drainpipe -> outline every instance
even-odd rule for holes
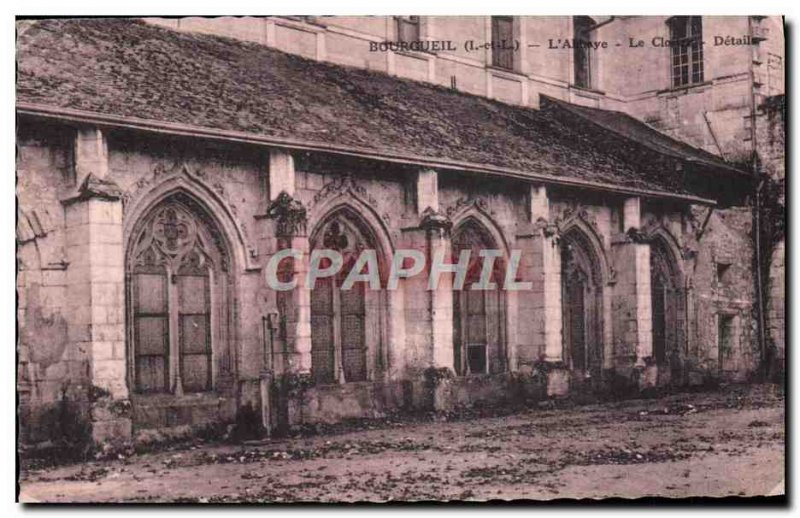
[[[612,22],[616,19],[616,16],[612,15],[613,16],[610,16],[608,20],[598,23],[594,25],[589,28],[590,31],[594,31],[603,26],[608,24]]]
[[[766,334],[765,330],[766,326],[764,306],[763,279],[763,269],[762,262],[764,259],[761,254],[761,198],[764,181],[762,178],[756,187],[755,200],[754,234],[755,240],[755,250],[757,270],[756,275],[758,312],[758,324],[759,338],[761,353],[762,374],[766,377],[768,374],[769,366]]]
[[[767,348],[765,333],[766,324],[765,320],[762,267],[761,242],[761,193],[765,181],[762,177],[756,187],[754,201],[754,230],[756,273],[758,336],[761,355],[761,372],[765,377],[768,373]],[[755,72],[752,57],[749,64],[750,82],[750,113],[751,123],[750,127],[752,147],[751,160],[752,172],[756,177],[760,177],[758,154],[756,125],[757,121],[756,117]],[[748,16],[748,33],[752,38],[753,32],[753,19]]]

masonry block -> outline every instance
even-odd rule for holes
[[[281,192],[285,192],[291,196],[295,196],[296,182],[294,160],[291,154],[285,150],[271,149],[269,157],[269,196],[271,201],[276,199]]]
[[[417,197],[417,212],[420,217],[426,209],[431,209],[434,211],[439,211],[438,180],[438,173],[434,170],[426,169],[428,170],[422,170],[417,173],[416,191]]]
[[[570,384],[570,372],[565,368],[552,368],[547,373],[547,393],[548,397],[562,397],[568,395]]]

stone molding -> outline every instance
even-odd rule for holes
[[[63,205],[68,205],[85,200],[95,198],[111,201],[116,201],[123,198],[123,193],[119,186],[112,180],[99,177],[90,172],[84,179],[78,188],[76,194],[65,199],[61,200]]]
[[[453,223],[447,215],[428,207],[423,211],[419,227],[425,230],[439,231],[445,235],[449,235],[453,227]]]
[[[124,233],[126,240],[130,238],[133,229],[143,216],[147,215],[154,206],[173,194],[183,193],[198,202],[212,217],[230,244],[232,253],[240,267],[247,271],[256,271],[261,268],[254,260],[258,255],[257,249],[252,246],[244,223],[240,221],[235,205],[228,201],[224,187],[218,182],[208,183],[205,172],[201,170],[192,171],[185,162],[167,169],[163,164],[158,164],[151,175],[145,176],[134,183],[131,189],[122,195],[124,222]]]
[[[320,206],[326,205],[328,201],[339,197],[350,196],[360,201],[369,207],[374,211],[378,211],[379,204],[375,198],[371,196],[365,187],[357,183],[349,173],[338,177],[324,185],[321,190],[316,193],[308,205],[309,212],[316,210]],[[383,213],[379,217],[388,224],[390,217],[387,213]]]

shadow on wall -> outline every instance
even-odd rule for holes
[[[41,293],[42,289],[39,284],[30,284],[26,289],[27,306],[24,321],[20,335],[20,339],[27,350],[27,361],[37,365],[40,369],[45,369],[61,360],[68,343],[68,324],[58,309],[46,310],[41,299]]]
[[[69,382],[65,382],[60,392],[60,397],[58,401],[37,405],[26,405],[21,403],[19,407],[20,443],[20,452],[23,457],[35,458],[47,465],[85,460],[93,449],[90,402],[88,397],[81,397],[79,388],[72,386]]]

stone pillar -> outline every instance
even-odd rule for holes
[[[435,212],[439,212],[438,181],[438,175],[436,171],[432,170],[422,170],[417,173],[416,186],[416,196],[417,216],[422,217],[425,212],[429,208]]]
[[[781,379],[785,370],[785,331],[786,327],[785,318],[785,240],[781,239],[773,250],[769,268],[769,287],[767,303],[767,314],[768,342],[771,349],[768,366],[771,379]]]
[[[423,214],[419,225],[409,237],[414,248],[420,249],[425,256],[426,266],[422,273],[404,281],[407,328],[406,349],[410,350],[410,365],[423,370],[424,401],[437,411],[451,410],[455,400],[449,397],[449,381],[454,370],[453,313],[453,274],[442,268],[436,285],[430,285],[434,261],[442,265],[450,263],[452,254],[451,241],[452,224],[446,216],[428,207]]]
[[[532,283],[532,290],[520,292],[518,296],[520,301],[518,360],[521,366],[532,365],[543,359],[546,364],[545,370],[548,374],[548,395],[555,396],[565,395],[568,390],[568,373],[563,361],[561,286],[561,261],[557,227],[549,221],[549,197],[545,186],[532,185],[530,189],[529,225],[517,238],[522,254],[524,267],[520,271],[524,278]]]
[[[77,131],[74,148],[76,180],[82,181],[90,174],[99,179],[105,179],[108,175],[109,170],[107,142],[105,136],[101,130],[96,128],[82,128]]]
[[[76,194],[63,201],[66,216],[67,292],[72,314],[68,319],[70,327],[70,340],[74,341],[77,349],[85,351],[89,355],[90,398],[92,437],[96,443],[128,440],[131,436],[130,407],[126,363],[124,300],[125,284],[121,191],[113,182],[105,178],[108,171],[106,143],[100,130],[80,130],[76,139],[75,167],[77,175],[83,175]]]
[[[274,425],[272,415],[273,414],[272,407],[273,407],[271,394],[273,385],[274,374],[272,370],[268,369],[264,369],[261,374],[259,387],[261,403],[261,423],[267,437],[271,436]]]
[[[302,252],[302,259],[287,259],[283,262],[291,265],[289,270],[281,268],[284,273],[297,280],[297,287],[290,292],[283,292],[284,308],[293,314],[283,316],[287,319],[286,339],[289,344],[293,344],[295,356],[288,370],[299,373],[309,373],[311,368],[311,333],[310,292],[305,284],[308,255],[310,246],[306,230],[306,210],[301,203],[293,198],[295,190],[295,175],[294,162],[290,153],[280,150],[270,150],[269,187],[270,204],[267,211],[267,217],[276,221],[275,231],[277,240],[277,250],[289,248]]]
[[[418,172],[416,179],[416,202],[417,214],[420,218],[420,228],[425,234],[425,249],[428,265],[426,271],[430,274],[430,267],[434,258],[440,257],[449,263],[451,256],[450,232],[452,225],[449,219],[439,212],[438,172],[434,170],[426,169]],[[427,308],[430,325],[431,366],[438,368],[446,367],[453,369],[453,277],[449,274],[442,274],[435,289],[427,289]],[[420,276],[418,280],[427,283],[429,276]]]
[[[275,201],[283,191],[291,197],[295,196],[295,176],[294,161],[292,155],[288,152],[283,150],[271,149],[269,156],[269,175],[268,179],[269,193],[269,202]]]
[[[405,341],[403,345],[406,366],[410,374],[417,374],[429,367],[453,369],[452,275],[443,272],[436,289],[430,290],[428,284],[433,259],[437,256],[445,258],[444,262],[449,263],[451,255],[450,232],[452,226],[450,220],[439,212],[438,185],[438,172],[431,170],[420,170],[415,178],[413,188],[415,195],[417,220],[403,230],[403,244],[398,248],[419,250],[425,257],[425,268],[418,274],[400,281],[399,288],[402,292],[405,318]]]
[[[294,325],[294,346],[298,362],[293,366],[298,373],[310,373],[311,367],[311,296],[310,291],[306,284],[307,267],[309,254],[309,241],[304,231],[302,235],[296,235],[291,238],[291,247],[302,252],[304,258],[293,261],[294,268],[293,273],[294,278],[298,280],[298,286],[293,292],[296,315],[296,321]]]
[[[272,254],[287,249],[299,251],[301,256],[286,258],[280,262],[277,273],[281,282],[296,282],[295,288],[290,291],[276,291],[275,296],[278,320],[280,324],[276,330],[276,337],[283,330],[283,339],[288,353],[281,368],[281,375],[278,379],[272,365],[264,365],[261,376],[261,403],[262,423],[268,435],[277,426],[292,426],[300,423],[300,414],[297,410],[302,401],[298,401],[295,392],[290,386],[303,385],[310,381],[311,361],[311,319],[310,292],[305,282],[310,244],[307,234],[307,212],[302,203],[294,198],[295,188],[295,173],[293,157],[288,152],[275,149],[270,152],[268,183],[269,200],[265,218],[273,220],[275,240]],[[275,422],[273,406],[285,408],[288,422]],[[278,382],[278,401],[272,401],[269,388],[274,381]],[[264,259],[270,261],[270,256]]]
[[[641,233],[641,203],[639,198],[629,198],[624,202],[623,217],[623,226],[625,234],[614,239],[614,259],[618,269],[613,305],[614,325],[614,333],[617,343],[616,352],[618,359],[617,369],[625,370],[630,367],[628,359],[635,358],[634,365],[640,372],[639,379],[640,389],[655,386],[657,373],[653,355],[650,274],[650,245]],[[619,360],[625,362],[620,365]]]
[[[536,251],[541,253],[542,307],[544,314],[544,349],[546,361],[554,362],[563,361],[561,282],[561,262],[560,249],[558,243],[557,228],[549,223],[549,200],[545,187],[531,187],[531,218],[535,223],[536,231]]]
[[[453,274],[444,273],[440,276],[437,285],[428,291],[429,298],[428,305],[430,316],[430,330],[432,353],[432,366],[438,368],[446,367],[452,369],[454,360],[453,349]],[[451,248],[451,221],[440,214],[429,209],[421,223],[421,228],[425,231],[428,262],[432,262],[438,258],[444,258],[444,262],[449,263],[452,255]],[[429,280],[424,275],[423,280]]]

